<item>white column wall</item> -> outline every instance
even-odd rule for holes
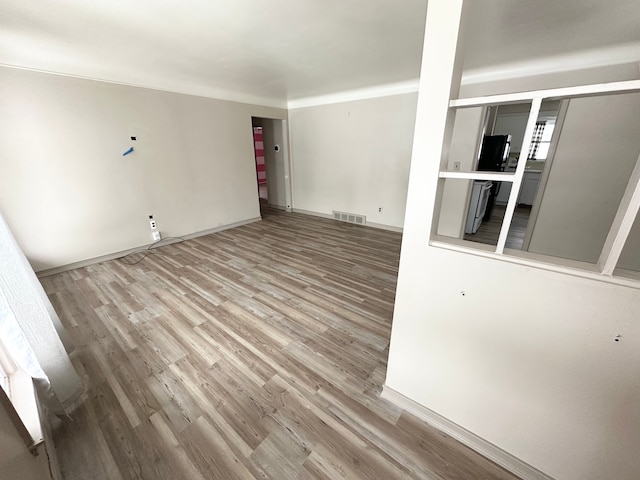
[[[640,305],[640,290],[571,275],[433,247],[429,243],[443,143],[446,133],[448,101],[454,69],[454,58],[461,1],[430,0],[428,10],[421,79],[399,276],[385,389],[396,391],[425,408],[442,416],[533,467],[559,480],[634,479],[640,470],[640,411],[636,407],[640,402],[640,322],[636,321]],[[615,335],[621,335],[622,341],[614,342]]]

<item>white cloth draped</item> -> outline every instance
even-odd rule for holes
[[[60,320],[29,263],[15,240],[2,215],[0,213],[0,338],[5,349],[17,366],[26,372],[32,377],[41,400],[56,414],[68,414],[78,400],[84,389],[83,384],[70,361],[61,337],[70,349],[70,345],[66,340],[66,334]]]

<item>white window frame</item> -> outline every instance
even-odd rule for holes
[[[596,265],[543,255],[529,254],[528,258],[516,260],[512,255],[504,256],[505,245],[522,183],[533,133],[543,99],[567,99],[600,95],[640,92],[640,80],[626,81],[505,94],[451,100],[449,104],[450,109],[456,109],[515,103],[531,102],[531,106],[516,170],[514,173],[474,171],[461,172],[444,170],[444,165],[439,174],[439,179],[487,180],[513,183],[497,243],[493,252],[485,245],[477,246],[466,241],[439,236],[433,231],[429,245],[484,255],[490,254],[502,259],[522,263],[543,262],[552,270],[561,270],[565,267],[577,268],[605,277],[612,277],[622,251],[640,207],[640,156],[637,161]],[[439,194],[435,212],[440,212],[442,195]]]

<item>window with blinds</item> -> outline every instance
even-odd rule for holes
[[[555,119],[548,119],[550,120],[538,121],[536,124],[532,138],[527,160],[545,160],[548,156],[554,129],[555,127]]]

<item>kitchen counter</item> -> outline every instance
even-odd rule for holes
[[[544,168],[545,162],[541,161],[533,161],[531,160],[526,162],[525,171],[534,171],[541,172]]]

